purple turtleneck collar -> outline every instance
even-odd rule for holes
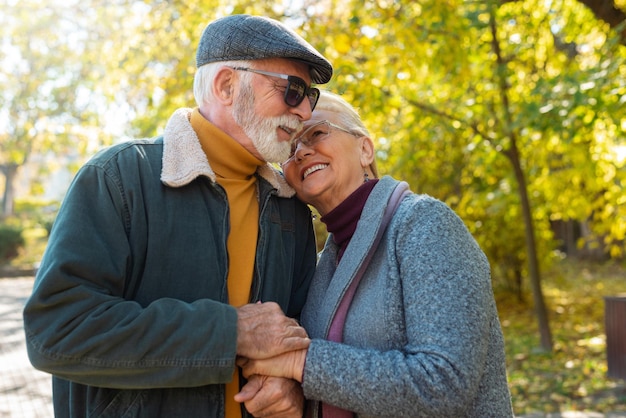
[[[364,183],[335,208],[319,219],[326,225],[328,232],[333,234],[333,240],[339,247],[338,258],[337,262],[339,262],[355,231],[364,206],[372,190],[378,181],[378,179],[373,179]]]

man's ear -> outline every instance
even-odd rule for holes
[[[229,105],[233,103],[235,80],[236,80],[235,71],[232,69],[227,67],[223,67],[217,72],[212,85],[214,97],[220,102],[225,105]]]

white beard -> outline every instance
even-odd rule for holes
[[[296,134],[302,129],[302,124],[297,117],[293,116],[265,117],[260,116],[254,112],[254,98],[252,86],[245,82],[241,82],[240,95],[234,106],[233,117],[236,123],[240,125],[244,132],[250,139],[258,152],[266,162],[281,163],[288,159],[291,149],[291,142]],[[293,133],[289,142],[279,141],[277,129],[281,126],[289,128]]]

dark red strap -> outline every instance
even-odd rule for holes
[[[409,188],[407,182],[400,182],[396,187],[391,195],[380,225],[379,229],[368,251],[353,280],[350,284],[343,297],[332,320],[330,328],[326,340],[338,342],[343,342],[343,330],[347,314],[354,295],[361,279],[381,239],[383,234],[395,211],[405,195],[409,193]],[[322,418],[352,418],[354,413],[325,403],[322,403]]]

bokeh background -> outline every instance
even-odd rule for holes
[[[442,0],[146,1],[124,0],[0,0],[0,272],[4,276],[32,276],[42,255],[50,228],[74,173],[98,149],[130,138],[159,136],[174,108],[195,106],[192,93],[196,46],[204,26],[214,18],[233,13],[261,14],[279,19],[302,35],[333,62],[336,74],[325,88],[340,93],[358,108],[376,143],[379,171],[407,181],[415,192],[431,194],[451,206],[467,224],[491,262],[494,287],[506,340],[510,384],[516,414],[587,410],[626,411],[625,378],[608,378],[605,297],[626,294],[626,167],[626,0],[524,0],[482,1]],[[315,220],[319,245],[326,239],[323,227]]]

